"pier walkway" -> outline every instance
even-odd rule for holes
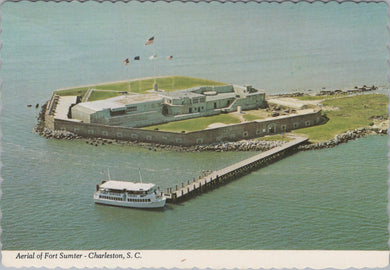
[[[282,145],[261,153],[250,158],[246,159],[222,169],[214,172],[204,177],[183,183],[180,186],[176,185],[175,189],[169,187],[164,195],[167,199],[167,202],[175,203],[175,202],[190,198],[190,197],[201,193],[204,191],[208,190],[247,173],[269,163],[282,158],[287,154],[295,150],[297,146],[307,141],[309,139],[300,137]]]

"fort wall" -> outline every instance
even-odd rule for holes
[[[56,130],[55,125],[54,116],[46,114],[45,117],[45,127],[46,127],[51,130]]]
[[[238,141],[238,140],[255,138],[271,134],[275,134],[300,128],[307,127],[319,124],[321,120],[321,110],[302,114],[283,116],[265,120],[260,120],[198,131],[185,133],[181,133],[125,127],[114,126],[77,122],[68,119],[54,119],[53,117],[46,115],[45,122],[46,127],[55,130],[65,130],[84,137],[97,137],[111,139],[127,140],[145,142],[173,145],[192,146],[190,145],[209,144],[225,141]]]

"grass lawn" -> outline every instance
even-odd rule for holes
[[[83,96],[89,88],[99,89],[104,90],[111,90],[112,92],[110,95],[109,92],[97,91],[93,92],[89,100],[91,101],[96,100],[100,100],[116,96],[121,94],[119,92],[145,93],[149,90],[153,89],[154,79],[140,79],[142,80],[131,81],[131,90],[128,82],[112,83],[106,84],[87,87],[83,87],[71,89],[56,91],[56,94],[61,95],[67,96],[72,95],[79,95]],[[170,76],[172,77],[157,78],[158,88],[167,91],[167,92],[172,91],[185,89],[200,86],[212,86],[227,85],[223,83],[210,80],[181,76]]]
[[[219,115],[206,117],[202,117],[191,119],[179,121],[172,122],[164,124],[146,127],[143,129],[153,130],[158,128],[158,130],[174,132],[179,132],[183,131],[188,132],[202,130],[206,128],[211,124],[215,123],[234,124],[240,123],[240,120],[232,115],[228,114],[221,114]]]
[[[113,91],[93,91],[90,96],[88,100],[89,101],[101,100],[105,99],[110,98],[121,95],[119,92]]]
[[[84,96],[88,89],[88,87],[83,87],[79,88],[65,90],[55,91],[53,92],[61,96]]]
[[[323,102],[323,106],[336,107],[340,109],[338,110],[324,111],[329,119],[329,120],[326,124],[322,125],[299,129],[293,132],[308,135],[309,139],[314,142],[321,141],[325,141],[331,139],[336,135],[360,127],[367,127],[372,121],[371,117],[376,116],[383,116],[387,118],[388,113],[387,111],[388,99],[386,95],[378,94],[366,94],[333,99],[327,100]]]
[[[250,111],[245,111],[245,113],[241,116],[243,117],[245,121],[251,121],[264,119],[271,116],[270,115],[268,112],[267,112],[263,110],[248,110]]]
[[[173,91],[177,90],[186,89],[199,86],[216,86],[227,85],[224,83],[214,81],[196,78],[180,76],[174,76],[172,77],[159,78],[158,77],[157,82],[159,89],[162,89],[169,92],[169,91]],[[147,87],[143,89],[148,90],[153,89],[153,85],[154,81],[153,80],[149,80],[150,87],[149,88]]]
[[[243,117],[245,120],[246,121],[252,121],[257,120],[264,119],[264,118],[257,115],[251,114],[244,114]]]

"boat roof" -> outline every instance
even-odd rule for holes
[[[137,183],[125,181],[120,181],[110,180],[100,185],[101,188],[105,188],[117,190],[121,190],[125,189],[129,191],[145,191],[150,189],[154,187],[155,185],[156,184],[148,183]]]

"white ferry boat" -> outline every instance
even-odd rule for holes
[[[166,199],[159,190],[159,189],[155,184],[149,183],[137,183],[124,181],[108,180],[109,181],[104,181],[99,185],[96,186],[96,191],[94,194],[94,199],[95,203],[116,206],[138,208],[160,208],[165,207]]]

